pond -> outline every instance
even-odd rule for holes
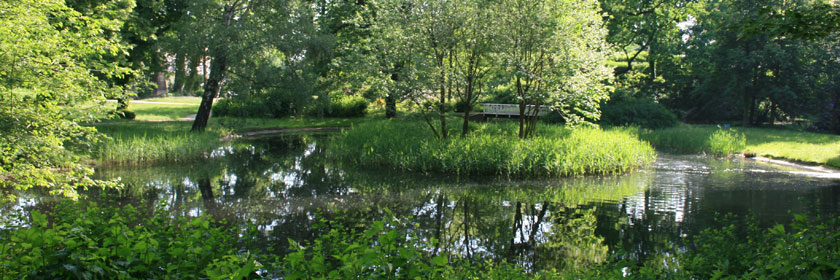
[[[217,149],[203,162],[146,167],[98,168],[96,176],[102,179],[121,178],[127,186],[112,203],[152,206],[162,203],[174,215],[194,216],[206,213],[236,224],[253,223],[259,227],[265,247],[281,254],[287,250],[288,240],[304,241],[314,239],[313,225],[324,219],[360,228],[391,213],[409,225],[414,236],[436,243],[425,250],[513,261],[533,268],[552,267],[602,261],[610,253],[621,252],[627,257],[641,260],[671,248],[685,249],[686,239],[715,224],[715,219],[725,213],[734,213],[741,217],[752,215],[759,224],[766,226],[792,221],[792,213],[814,216],[840,214],[840,180],[834,175],[743,159],[719,159],[705,156],[660,154],[655,164],[647,169],[621,176],[567,178],[544,180],[489,177],[461,177],[354,168],[330,160],[326,144],[330,135],[308,134],[279,136],[243,140]],[[18,207],[49,208],[50,198],[29,194],[21,199]],[[93,198],[100,191],[90,190]]]

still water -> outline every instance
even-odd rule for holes
[[[301,241],[314,239],[313,225],[323,218],[360,228],[386,216],[385,208],[409,225],[413,235],[426,240],[439,240],[438,245],[426,249],[479,257],[505,259],[535,267],[570,265],[604,260],[609,253],[621,252],[624,256],[641,260],[670,248],[685,250],[688,238],[715,224],[715,218],[722,214],[753,215],[760,225],[767,226],[792,220],[791,212],[812,216],[840,214],[840,179],[833,175],[742,159],[718,159],[705,156],[660,154],[654,166],[627,175],[540,180],[487,177],[462,177],[390,171],[386,169],[359,169],[329,160],[328,135],[289,135],[239,141],[218,149],[205,162],[147,167],[99,168],[96,176],[102,179],[121,178],[128,187],[120,192],[118,202],[152,206],[164,202],[172,214],[193,216],[207,213],[233,223],[255,223],[266,245],[279,253],[285,252],[288,238]],[[31,208],[45,203],[41,197],[22,200]]]

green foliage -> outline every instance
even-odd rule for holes
[[[287,279],[536,279],[541,279],[542,274],[528,274],[520,266],[503,262],[490,261],[482,262],[455,255],[435,255],[420,248],[427,248],[434,245],[425,243],[411,233],[405,234],[405,225],[395,218],[388,218],[381,221],[375,221],[363,229],[347,228],[339,223],[332,223],[322,219],[316,227],[323,231],[314,242],[301,245],[293,240],[288,240],[294,248],[292,252],[285,256],[280,265],[280,274]],[[550,272],[544,274],[554,275]]]
[[[200,132],[191,133],[187,131],[187,123],[126,123],[103,125],[96,126],[98,130],[110,138],[95,146],[93,155],[98,163],[110,165],[145,165],[159,163],[165,163],[193,161],[208,158],[211,152],[219,147],[222,143],[221,136],[227,133],[224,129],[215,128]]]
[[[363,117],[367,114],[368,102],[365,98],[359,95],[344,95],[338,94],[331,97],[329,104],[318,103],[307,111],[307,115],[311,116],[320,117],[320,116],[338,118],[348,118]]]
[[[638,140],[632,133],[616,130],[582,129],[572,130],[554,126],[544,126],[534,139],[521,140],[516,137],[517,129],[512,123],[494,124],[483,124],[467,137],[447,140],[439,140],[424,132],[424,124],[417,122],[378,121],[365,123],[344,132],[336,138],[330,150],[338,158],[350,163],[374,167],[383,166],[399,169],[426,172],[430,171],[461,174],[493,174],[507,176],[574,176],[588,174],[607,174],[622,173],[651,163],[655,157],[653,150],[648,144]]]
[[[640,137],[658,148],[666,149],[678,152],[691,153],[705,152],[719,156],[727,156],[745,151],[746,145],[746,135],[732,129],[725,129],[708,126],[694,126],[684,125],[672,128],[656,130],[644,130],[640,132]]]
[[[0,272],[4,279],[16,278],[107,279],[174,279],[204,277],[215,279],[247,277],[259,268],[253,256],[247,253],[238,253],[235,245],[239,242],[236,229],[207,217],[192,218],[186,217],[171,217],[165,209],[157,209],[151,217],[131,206],[119,208],[100,207],[94,203],[85,204],[64,202],[58,204],[48,215],[34,210],[26,226],[7,226],[0,233],[3,242],[0,247]]]
[[[608,102],[603,108],[602,113],[601,123],[614,126],[637,126],[650,129],[658,129],[672,127],[680,123],[675,115],[662,105],[651,100],[647,99],[625,99]]]
[[[727,156],[744,151],[746,147],[746,137],[744,134],[732,129],[718,129],[712,133],[709,138],[709,149],[712,154],[720,156]]]
[[[123,77],[131,71],[108,59],[121,54],[127,49],[118,39],[104,34],[119,29],[121,21],[93,16],[84,16],[65,5],[63,1],[10,0],[0,2],[0,53],[0,145],[0,190],[4,198],[14,190],[24,190],[33,187],[46,187],[53,192],[76,197],[75,187],[84,187],[94,183],[88,177],[93,171],[80,164],[79,152],[85,152],[98,141],[95,129],[79,126],[78,122],[91,121],[104,117],[113,109],[103,105],[105,97],[117,97],[122,95],[121,89],[112,87],[104,80]]]

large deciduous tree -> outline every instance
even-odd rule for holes
[[[7,195],[14,189],[22,190],[34,187],[47,187],[52,192],[72,196],[76,195],[75,188],[89,186],[95,182],[88,177],[93,171],[84,166],[76,151],[90,146],[97,140],[95,129],[79,125],[80,122],[95,120],[107,111],[104,101],[106,96],[121,96],[121,88],[112,86],[107,80],[123,78],[131,72],[120,65],[114,57],[124,57],[126,50],[117,33],[122,25],[120,20],[94,14],[84,15],[68,7],[61,0],[8,0],[0,2],[0,55],[0,139],[0,191]],[[134,4],[130,2],[122,8],[130,10]],[[125,13],[125,10],[116,9],[112,11]]]
[[[534,136],[541,106],[546,104],[561,112],[567,123],[574,124],[583,122],[587,119],[597,120],[599,116],[599,102],[608,98],[608,89],[605,83],[612,79],[611,71],[606,67],[606,59],[611,53],[611,47],[605,42],[606,31],[602,26],[601,17],[598,13],[596,3],[589,1],[544,0],[540,1],[513,0],[503,2],[502,9],[509,12],[502,18],[500,24],[505,28],[501,31],[502,49],[500,53],[507,71],[511,74],[519,103],[520,118],[519,137],[526,138]]]
[[[196,44],[200,44],[206,48],[210,66],[208,78],[204,84],[202,99],[192,128],[193,132],[204,130],[209,120],[213,102],[220,92],[223,83],[232,68],[251,58],[260,58],[251,56],[273,49],[283,51],[289,61],[299,61],[306,58],[305,49],[300,48],[311,35],[311,12],[306,2],[274,0],[259,1],[255,0],[207,0],[192,2],[187,12],[195,19],[190,22],[199,33],[192,36],[196,39]]]

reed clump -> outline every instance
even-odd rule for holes
[[[648,141],[657,148],[684,153],[706,153],[718,156],[728,156],[734,154],[743,152],[746,148],[747,142],[745,134],[730,128],[723,128],[711,126],[694,126],[685,125],[677,127],[657,130],[644,130],[639,132],[640,138]]]
[[[98,125],[97,129],[110,138],[95,147],[95,158],[98,164],[122,166],[147,165],[151,164],[195,161],[209,157],[212,151],[220,146],[223,132],[219,130],[210,130],[202,132],[190,132],[188,127],[183,124],[173,123],[139,123],[135,124]]]
[[[413,171],[450,173],[468,175],[491,174],[516,177],[550,177],[624,173],[649,164],[655,160],[655,152],[649,144],[640,140],[632,133],[622,130],[603,130],[591,128],[569,129],[557,126],[542,126],[535,138],[523,140],[516,137],[516,125],[509,123],[496,124],[492,123],[482,124],[466,137],[453,137],[443,140],[436,139],[424,124],[417,122],[395,121],[378,121],[364,123],[344,132],[333,140],[330,150],[332,155],[348,163],[371,167],[386,167]]]

